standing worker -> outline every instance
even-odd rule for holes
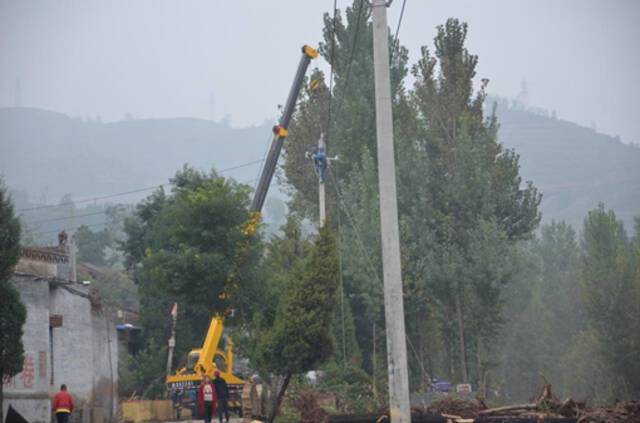
[[[229,418],[228,405],[229,393],[227,383],[218,370],[214,371],[215,378],[213,381],[216,390],[218,403],[218,413],[219,423],[223,423],[223,414],[224,414],[226,422],[227,423],[229,422]]]
[[[181,412],[183,399],[183,391],[180,387],[176,387],[172,390],[171,395],[171,397],[175,414],[176,420],[180,420],[181,416]]]
[[[205,375],[201,384],[198,390],[198,403],[200,415],[204,417],[205,423],[211,423],[212,417],[216,415],[217,401],[217,396],[215,387],[208,376]]]
[[[74,406],[73,400],[72,396],[68,393],[66,384],[62,384],[59,392],[55,395],[52,406],[52,410],[56,417],[58,423],[68,423],[69,419],[69,416],[73,410]]]

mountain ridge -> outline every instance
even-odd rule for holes
[[[244,128],[231,128],[227,124],[188,117],[137,119],[110,122],[73,118],[57,112],[30,108],[0,108],[0,168],[7,184],[12,190],[25,191],[33,198],[46,193],[44,202],[56,201],[66,193],[74,193],[74,199],[112,194],[167,183],[178,168],[187,163],[200,169],[223,169],[261,160],[271,138],[270,123]],[[500,142],[520,155],[522,181],[531,180],[543,194],[542,212],[544,221],[565,220],[579,229],[586,213],[601,201],[614,210],[629,228],[634,216],[640,214],[640,147],[597,132],[591,129],[501,100],[496,100]],[[252,185],[259,172],[260,164],[254,163],[223,174]],[[137,201],[148,193],[121,198],[123,202]]]

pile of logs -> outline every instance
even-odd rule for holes
[[[559,418],[563,417],[568,418],[577,418],[584,414],[586,409],[586,404],[583,402],[577,402],[571,399],[567,399],[562,401],[555,397],[552,393],[550,384],[545,384],[539,396],[529,403],[512,405],[488,409],[479,411],[477,417],[489,417],[508,416],[512,417],[517,416],[529,416],[543,418]]]
[[[578,419],[578,423],[611,423],[634,422],[640,422],[640,401],[634,401],[618,402],[615,406],[607,408],[598,408],[584,414]]]
[[[461,399],[452,397],[444,397],[433,402],[427,409],[428,412],[433,414],[447,416],[454,416],[465,419],[474,418],[478,417],[480,412],[488,408],[482,399],[478,397],[471,401]]]
[[[615,423],[640,422],[640,401],[632,401],[620,402],[611,407],[588,410],[584,402],[578,402],[571,399],[560,400],[552,394],[551,385],[546,384],[538,396],[531,399],[528,403],[488,408],[482,399],[478,397],[471,401],[461,399],[453,397],[445,397],[434,402],[427,408],[411,408],[412,422],[439,423],[451,423],[514,422],[521,422],[566,421],[581,423]],[[370,422],[387,423],[391,420],[388,409],[372,415],[346,416],[330,416],[327,420],[331,423],[366,423]],[[303,402],[301,408],[309,408],[309,401]],[[310,422],[316,416],[311,416],[304,421]]]

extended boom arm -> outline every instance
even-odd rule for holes
[[[302,56],[286,103],[278,125],[274,129],[274,135],[253,200],[250,207],[250,212],[261,212],[280,154],[283,143],[288,134],[287,129],[294,111],[298,96],[300,92],[310,60],[319,56],[316,50],[306,45],[302,47]]]

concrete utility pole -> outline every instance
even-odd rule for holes
[[[324,226],[326,219],[326,208],[325,185],[325,175],[327,162],[326,161],[326,149],[323,134],[321,134],[318,143],[318,148],[315,159],[317,163],[316,165],[318,174],[319,188],[319,219],[320,227]],[[325,156],[324,157],[324,162],[321,162],[321,155]]]
[[[381,232],[384,286],[384,298],[388,362],[390,418],[393,423],[411,423],[404,313],[401,269],[395,169],[389,62],[388,30],[387,21],[387,0],[373,0],[373,36],[377,147],[380,200]]]
[[[166,369],[166,374],[169,375],[171,374],[173,357],[173,354],[175,346],[176,322],[177,322],[177,303],[174,303],[171,313],[172,319],[172,323],[171,336],[168,342],[168,353]]]

